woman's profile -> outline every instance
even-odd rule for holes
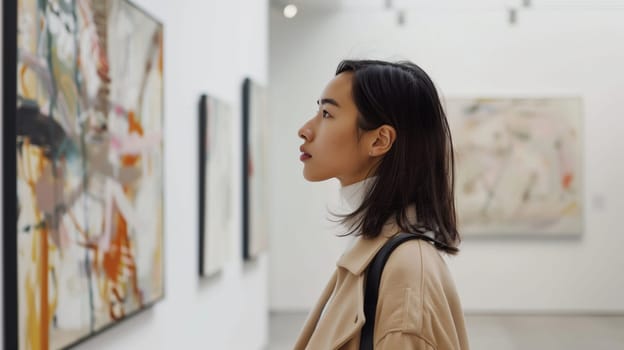
[[[367,60],[346,60],[339,64],[335,75],[326,86],[318,101],[318,112],[297,131],[304,142],[300,149],[304,178],[310,181],[320,181],[335,178],[341,183],[341,193],[351,212],[341,218],[346,233],[353,235],[356,239],[339,259],[335,271],[307,320],[295,345],[295,349],[359,349],[361,332],[366,321],[364,315],[364,288],[367,268],[374,257],[389,239],[400,233],[418,234],[427,238],[407,241],[394,250],[383,269],[377,302],[373,341],[375,349],[469,349],[461,305],[451,276],[441,254],[456,254],[460,239],[456,226],[453,187],[453,149],[450,131],[436,88],[427,74],[412,62],[390,62]]]

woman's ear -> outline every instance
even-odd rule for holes
[[[382,156],[390,150],[393,144],[396,139],[396,130],[391,126],[385,124],[371,131],[372,141],[369,148],[369,156],[375,157]]]

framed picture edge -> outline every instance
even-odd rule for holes
[[[18,0],[3,0],[3,32],[2,36],[3,44],[3,71],[2,130],[3,134],[2,159],[3,197],[2,201],[3,243],[3,295],[4,349],[18,349],[19,343],[18,335],[19,331],[17,272],[17,238],[15,234],[17,230],[17,221],[10,218],[16,218],[17,212],[16,198],[7,197],[7,193],[16,193],[16,147],[15,143],[16,133],[16,123],[14,119],[5,117],[16,115],[17,85],[17,6]]]
[[[206,224],[204,213],[206,208],[205,205],[206,198],[205,194],[206,184],[205,182],[206,170],[205,164],[206,152],[205,146],[206,142],[206,131],[208,114],[207,107],[208,96],[205,94],[201,94],[200,96],[198,108],[199,144],[198,160],[199,170],[199,197],[198,209],[199,221],[199,260],[199,275],[204,277],[204,250],[205,238],[204,233]]]
[[[243,242],[242,253],[244,262],[254,259],[250,251],[250,206],[251,208],[249,189],[250,188],[249,183],[249,146],[250,106],[251,90],[252,82],[251,78],[247,77],[243,80],[242,87],[242,160],[242,234]]]

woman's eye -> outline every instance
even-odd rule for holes
[[[322,117],[324,118],[328,118],[332,116],[325,110],[322,111]]]

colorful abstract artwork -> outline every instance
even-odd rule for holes
[[[125,0],[4,0],[4,42],[5,92],[3,120],[4,219],[5,299],[6,349],[59,349],[69,347],[151,305],[163,297],[163,30],[161,23]]]
[[[455,181],[456,205],[460,231],[468,235],[476,234],[504,236],[525,235],[559,236],[581,234],[583,226],[583,197],[581,119],[582,107],[580,98],[544,98],[518,99],[494,98],[490,99],[450,99],[446,101],[446,111],[454,141],[456,160],[456,177]]]
[[[267,161],[266,154],[266,146],[268,131],[268,116],[267,93],[265,88],[250,79],[245,79],[243,86],[243,256],[245,260],[254,259],[267,248],[268,242],[267,209],[266,174],[265,165]]]
[[[199,180],[200,195],[199,212],[200,231],[199,271],[201,276],[210,276],[220,272],[228,256],[232,225],[231,201],[232,195],[232,186],[234,177],[232,160],[234,147],[232,133],[232,110],[230,105],[221,100],[203,94],[200,99],[199,110],[200,169]]]

